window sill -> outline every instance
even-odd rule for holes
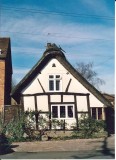
[[[51,119],[64,120],[70,120],[71,119],[72,120],[76,118],[74,117],[72,118],[51,118]]]

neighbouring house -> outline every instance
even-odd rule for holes
[[[0,38],[0,112],[2,112],[4,108],[5,105],[10,105],[11,103],[11,95],[10,97],[11,90],[12,74],[12,66],[11,53],[11,49],[10,38]]]
[[[93,86],[84,78],[78,73],[68,61],[65,56],[63,50],[54,44],[48,43],[46,49],[41,58],[37,63],[12,91],[12,96],[17,102],[17,103],[22,105],[25,111],[30,110],[39,111],[44,117],[48,112],[49,116],[49,120],[54,119],[60,120],[64,120],[68,124],[67,127],[69,129],[74,125],[78,126],[78,121],[82,114],[90,115],[92,117],[98,120],[106,120],[107,118],[106,112],[106,108],[112,108],[112,104]],[[48,129],[50,129],[53,127],[49,124]]]
[[[115,95],[106,93],[102,93],[104,97],[110,101],[114,107],[115,110]]]

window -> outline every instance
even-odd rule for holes
[[[68,106],[68,117],[72,118],[74,113],[73,112],[73,106]]]
[[[49,75],[49,91],[61,91],[61,76],[59,75]]]
[[[92,117],[93,119],[97,119],[96,114],[96,108],[92,108]]]
[[[58,118],[58,106],[52,106],[52,117],[54,118]]]
[[[65,106],[60,106],[60,118],[65,118],[66,116],[66,111]]]
[[[103,114],[102,111],[102,107],[96,108],[92,107],[94,108],[91,108],[91,114],[92,118],[99,120],[102,119]]]
[[[52,118],[58,118],[62,119],[69,118],[74,118],[74,105],[59,105],[55,106],[57,105],[53,105],[51,106]]]
[[[98,119],[102,119],[102,108],[98,108]]]

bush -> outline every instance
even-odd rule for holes
[[[22,118],[20,119],[13,120],[9,122],[6,126],[6,135],[13,141],[22,141],[25,130],[25,119],[22,115]]]
[[[37,140],[41,139],[41,135],[40,132],[39,131],[36,135],[35,133],[34,130],[35,132],[36,120],[36,116],[38,116],[38,121],[37,125],[39,126],[39,130],[42,131],[41,133],[44,133],[44,131],[46,128],[46,123],[47,123],[46,119],[39,115],[39,112],[31,111],[27,111],[23,114],[22,114],[20,118],[14,119],[7,124],[5,129],[5,133],[10,139],[10,140],[14,142],[15,141],[25,141],[29,140],[27,141]]]
[[[0,115],[0,134],[5,133],[6,129],[6,128],[3,121],[2,117]]]
[[[95,135],[100,134],[100,132],[103,132],[105,130],[106,126],[104,121],[102,120],[96,120],[90,117],[85,116],[87,115],[82,115],[80,119],[79,120],[79,131],[77,131],[77,130],[73,132],[72,136],[74,137],[81,138],[92,138],[94,137],[95,139]]]

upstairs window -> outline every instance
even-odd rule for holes
[[[49,75],[49,91],[61,91],[61,76],[59,75]]]

